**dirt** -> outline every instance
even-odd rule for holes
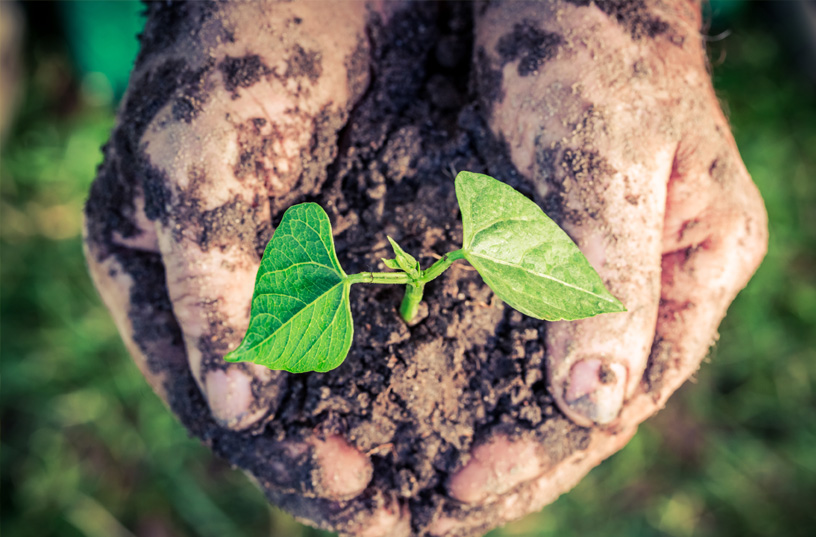
[[[497,51],[502,60],[502,65],[514,61],[519,60],[517,68],[518,74],[523,77],[536,73],[540,64],[554,57],[558,51],[558,47],[564,43],[564,38],[557,34],[544,31],[529,23],[514,25],[513,33],[503,36],[498,42]]]
[[[242,57],[232,57],[228,56],[219,63],[218,67],[224,77],[224,83],[227,90],[233,93],[233,98],[238,98],[236,88],[247,88],[260,81],[264,76],[270,72],[269,68],[265,65],[257,54],[250,54]]]
[[[410,510],[414,535],[424,535],[430,522],[442,513],[459,518],[499,507],[467,507],[447,497],[445,485],[450,476],[467,462],[472,446],[497,432],[538,439],[541,451],[554,463],[588,446],[589,430],[576,426],[560,413],[547,389],[544,368],[546,324],[513,311],[494,296],[475,271],[459,263],[425,288],[425,309],[419,321],[407,327],[397,313],[402,291],[395,286],[355,286],[350,296],[355,330],[353,348],[343,365],[326,374],[283,374],[268,419],[251,432],[235,432],[217,425],[185,363],[181,332],[173,317],[164,281],[164,269],[157,255],[118,248],[111,242],[114,231],[126,237],[137,233],[131,221],[135,184],[142,184],[148,219],[165,220],[170,200],[165,178],[144,159],[137,142],[159,109],[172,101],[175,121],[189,121],[208,98],[198,82],[210,69],[220,69],[229,90],[250,86],[271,73],[255,54],[194,68],[172,58],[142,75],[121,117],[125,118],[108,148],[87,207],[91,240],[102,246],[100,256],[114,255],[134,280],[130,312],[139,345],[149,357],[161,351],[172,358],[150,363],[151,368],[169,369],[168,402],[190,432],[210,446],[216,455],[255,475],[271,501],[301,516],[343,528],[351,524],[355,512],[401,498]],[[502,98],[502,77],[479,50],[471,73],[472,18],[466,3],[418,5],[393,17],[386,26],[372,19],[368,41],[348,61],[352,91],[362,96],[336,141],[333,134],[342,118],[328,115],[294,185],[298,194],[272,200],[272,222],[259,222],[255,209],[238,200],[207,213],[197,239],[203,250],[234,236],[260,250],[289,204],[312,200],[325,207],[333,222],[338,257],[347,274],[382,269],[380,259],[389,255],[387,234],[426,265],[461,244],[462,230],[453,185],[453,171],[470,170],[494,175],[533,198],[535,190],[511,163],[504,142],[493,137],[486,124],[491,102]],[[361,451],[371,455],[375,472],[364,494],[347,503],[302,498],[320,486],[309,453],[290,454],[290,466],[270,463],[280,458],[282,441],[313,433],[342,435]],[[562,37],[522,25],[498,43],[503,61],[519,61],[519,75],[531,74],[559,48]],[[537,162],[543,170],[565,165],[575,179],[609,165],[598,156],[560,149],[541,149]],[[169,47],[169,41],[153,37],[163,25],[187,29],[187,12],[155,7],[154,17],[146,30],[140,61]],[[237,177],[258,172],[254,154],[263,149],[258,118],[243,126],[242,154],[234,169]],[[661,32],[661,25],[613,2],[595,2],[629,28],[634,39]],[[321,76],[320,53],[299,49],[288,64],[286,76],[313,78]],[[538,200],[558,220],[559,199]],[[173,210],[200,212],[193,201],[183,202]],[[217,340],[205,355],[224,354]],[[369,72],[358,54],[373,57]]]
[[[650,13],[645,0],[564,0],[578,6],[587,6],[592,2],[603,12],[614,19],[629,32],[634,40],[639,40],[646,37],[653,38],[670,30],[669,23]]]
[[[600,367],[598,375],[601,384],[611,384],[616,381],[617,377],[614,371],[608,364],[604,363]]]
[[[543,374],[543,324],[513,312],[496,299],[474,271],[457,265],[426,288],[427,314],[414,326],[406,326],[396,314],[403,290],[393,286],[362,286],[351,293],[355,332],[354,346],[343,365],[327,374],[309,374],[289,377],[289,397],[282,402],[284,412],[264,430],[280,438],[301,434],[304,428],[347,437],[360,451],[371,452],[376,471],[366,494],[383,502],[391,490],[408,502],[416,535],[440,512],[462,513],[468,510],[447,498],[444,488],[448,477],[466,462],[473,443],[498,429],[512,435],[541,436],[543,450],[556,461],[585,445],[587,434],[560,415],[547,391]],[[335,237],[340,262],[348,273],[382,269],[379,260],[389,254],[385,235],[390,235],[427,266],[438,256],[461,245],[461,228],[451,175],[439,170],[480,170],[524,182],[512,166],[500,142],[491,138],[468,85],[470,54],[440,49],[439,42],[461,49],[470,40],[471,22],[464,6],[448,6],[443,13],[416,10],[394,20],[389,29],[372,24],[373,84],[351,115],[351,126],[341,135],[341,153],[331,166],[328,182],[317,196],[309,198],[328,208],[331,220],[356,222]],[[435,94],[441,86],[446,91],[444,100]]]

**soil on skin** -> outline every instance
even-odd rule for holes
[[[560,413],[547,390],[544,366],[546,324],[506,307],[465,262],[459,262],[427,287],[421,317],[408,327],[397,314],[402,292],[399,286],[355,285],[351,294],[355,333],[350,355],[339,368],[324,374],[284,375],[278,406],[261,426],[250,432],[234,432],[216,425],[189,371],[175,364],[167,389],[172,407],[189,430],[230,463],[254,474],[272,501],[301,516],[343,527],[358,510],[399,500],[409,507],[414,535],[422,535],[441,513],[461,518],[496,506],[470,508],[447,497],[445,480],[466,463],[473,445],[497,432],[538,438],[543,453],[554,463],[587,446],[590,432],[573,424]],[[469,5],[456,3],[440,6],[418,5],[397,15],[385,26],[374,21],[370,24],[371,81],[339,137],[339,153],[312,162],[327,177],[318,195],[289,201],[315,201],[325,208],[332,219],[339,259],[347,273],[384,270],[380,258],[392,256],[385,235],[390,235],[426,267],[442,254],[460,248],[462,232],[452,179],[456,170],[490,173],[535,199],[535,191],[511,164],[502,143],[491,136],[485,122],[486,105],[475,97],[475,86],[486,82],[471,75],[472,22]],[[314,432],[342,435],[374,461],[374,475],[367,491],[350,502],[304,501],[301,493],[320,486],[307,456],[286,471],[304,483],[302,489],[280,488],[280,468],[269,461],[280,440],[298,438]],[[139,344],[148,354],[159,345],[181,346],[180,331],[171,318],[162,265],[152,255],[121,252],[109,244],[108,253],[116,256],[138,284],[131,314]],[[108,241],[112,229],[128,237],[127,206],[131,188],[126,172],[128,161],[149,172],[135,148],[113,138],[121,169],[102,168],[87,208],[92,240]],[[522,27],[504,41],[508,58],[525,57],[529,67],[545,62],[561,38]],[[250,56],[218,65],[236,87],[251,83],[264,67]],[[222,211],[208,221],[209,237],[231,232],[235,211]],[[189,121],[206,94],[179,103],[178,120]],[[164,205],[165,191],[145,191],[149,207]],[[166,77],[198,77],[177,67],[154,85],[167,85]],[[491,71],[489,83],[501,94],[501,71]],[[157,106],[154,100],[133,112],[145,116]],[[285,208],[275,205],[271,225],[277,225]],[[533,42],[532,52],[511,44]],[[102,214],[108,220],[93,225],[95,215]],[[161,105],[172,96],[158,92]],[[167,216],[158,211],[148,217],[159,219]],[[145,94],[156,91],[147,80]],[[485,528],[495,525],[487,513]]]

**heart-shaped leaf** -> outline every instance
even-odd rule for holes
[[[600,277],[568,235],[532,201],[509,186],[488,176],[470,172],[460,172],[455,179],[456,194],[461,209],[463,225],[463,250],[465,258],[472,264],[497,296],[514,308],[530,316],[547,320],[573,320],[604,313],[625,311],[623,305],[607,291]]]
[[[349,302],[349,283],[335,253],[330,221],[324,210],[315,203],[303,203],[289,208],[265,250],[257,276],[252,302],[249,327],[240,347],[224,356],[225,361],[247,361],[257,363],[272,369],[281,369],[295,373],[310,371],[324,372],[339,366],[347,355],[352,342],[353,326]]]

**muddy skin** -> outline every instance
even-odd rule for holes
[[[602,187],[593,188],[595,182],[590,179],[613,175],[617,171],[595,150],[564,148],[561,143],[551,144],[544,144],[537,140],[536,163],[537,176],[549,187],[548,192],[543,198],[537,200],[547,215],[561,226],[565,223],[579,224],[585,217],[597,219],[604,202]],[[565,208],[565,199],[572,188],[578,189],[580,199],[585,201],[586,210],[578,211]]]
[[[271,72],[257,54],[251,54],[239,58],[227,57],[217,66],[224,76],[224,85],[227,90],[233,93],[233,98],[238,98],[236,88],[248,88],[260,81],[263,77]]]
[[[287,77],[306,77],[311,81],[315,83],[322,73],[321,56],[319,52],[305,50],[297,44],[293,53],[287,61],[287,69],[285,75]]]
[[[234,42],[234,31],[219,15],[219,3],[212,0],[203,0],[191,3],[173,0],[162,2],[145,2],[147,19],[144,30],[139,36],[141,47],[135,63],[137,69],[143,65],[146,60],[169,49],[182,36],[189,35],[196,36],[203,31],[212,31],[220,39],[227,42]]]
[[[168,213],[167,209],[172,197],[166,176],[152,165],[139,146],[139,142],[147,127],[162,107],[173,99],[178,98],[192,106],[188,98],[190,88],[195,88],[198,95],[196,102],[198,107],[207,101],[207,93],[199,90],[211,64],[199,69],[190,69],[184,60],[168,59],[133,81],[134,86],[146,88],[144,93],[132,93],[120,113],[120,123],[114,132],[110,143],[104,148],[105,160],[100,169],[86,208],[87,219],[100,229],[92,230],[92,235],[101,234],[100,239],[110,240],[110,235],[115,229],[124,237],[131,237],[136,231],[135,227],[128,228],[124,225],[114,228],[103,215],[111,211],[121,214],[124,220],[133,219],[135,188],[138,184],[145,199],[145,213],[150,220],[167,221]],[[189,108],[184,104],[184,113],[177,116],[175,104],[173,114],[178,121],[190,121],[198,108]]]
[[[599,379],[602,384],[608,384],[616,382],[616,375],[611,367],[607,364],[603,364],[599,372]]]
[[[663,378],[665,371],[669,369],[672,365],[670,361],[673,353],[672,352],[671,344],[656,338],[654,342],[650,353],[645,380],[648,386],[648,391],[653,394],[659,394],[663,385]]]
[[[203,251],[238,242],[258,257],[287,206],[313,200],[326,209],[333,223],[338,258],[347,273],[383,270],[380,259],[389,255],[388,234],[426,265],[461,245],[462,231],[450,170],[473,170],[494,175],[538,201],[555,221],[571,218],[562,211],[565,180],[580,181],[588,174],[611,174],[615,171],[598,153],[567,146],[537,147],[536,166],[555,189],[546,199],[511,163],[505,141],[493,138],[487,125],[492,103],[502,100],[502,75],[479,50],[471,73],[472,18],[467,4],[438,5],[420,4],[397,14],[385,25],[372,15],[368,38],[347,61],[353,95],[361,97],[349,115],[324,113],[310,151],[302,156],[303,172],[287,181],[282,195],[249,203],[237,199],[213,210],[203,211],[193,189],[176,193],[144,155],[138,141],[161,107],[173,101],[173,120],[188,123],[207,100],[206,75],[217,68],[230,92],[253,85],[266,76],[277,76],[255,54],[194,67],[177,58],[159,63],[133,83],[140,90],[132,92],[88,200],[89,239],[101,258],[113,255],[136,282],[132,289],[130,318],[137,332],[137,343],[147,356],[164,355],[149,366],[166,372],[169,405],[189,431],[229,463],[254,475],[271,502],[324,528],[350,532],[360,514],[399,500],[408,505],[413,535],[425,535],[432,522],[442,515],[460,519],[479,514],[484,526],[466,531],[474,536],[502,521],[498,504],[470,507],[450,499],[444,487],[452,474],[468,463],[470,450],[482,439],[497,433],[537,440],[542,457],[554,464],[589,447],[591,431],[568,420],[555,405],[544,376],[546,325],[504,306],[471,268],[459,263],[426,287],[427,314],[409,327],[396,314],[403,290],[396,286],[355,286],[350,297],[356,333],[350,354],[341,367],[324,374],[278,374],[275,392],[262,394],[270,413],[252,431],[236,432],[217,425],[185,362],[181,333],[172,312],[159,255],[116,246],[114,235],[135,236],[134,198],[143,194],[148,219],[177,223],[180,232],[192,233]],[[367,489],[352,501],[332,502],[313,497],[320,480],[310,451],[289,453],[286,442],[313,432],[340,435],[372,459],[375,473]],[[172,44],[174,33],[217,19],[217,10],[152,5],[138,62],[151,62]],[[564,38],[532,26],[519,26],[498,43],[502,62],[519,61],[518,74],[529,77],[558,52]],[[263,160],[280,134],[262,117],[237,126],[241,154],[233,169],[239,181],[264,175]],[[642,2],[594,2],[627,29],[635,41],[666,33],[669,25],[648,13]],[[300,79],[305,86],[321,77],[320,54],[297,47],[282,76]],[[210,368],[217,368],[228,330],[214,314],[209,331],[198,344]],[[669,352],[656,341],[646,378],[656,393]],[[712,162],[711,175],[721,174],[719,161]],[[271,220],[261,216],[264,205],[271,207]]]
[[[148,89],[151,93],[131,96],[121,111],[120,125],[114,132],[111,140],[103,149],[105,160],[99,169],[86,206],[87,219],[90,223],[89,235],[96,242],[107,245],[112,239],[112,232],[116,231],[126,238],[133,236],[139,232],[133,222],[135,189],[141,184],[146,203],[145,211],[149,219],[166,221],[166,206],[170,196],[166,179],[161,172],[152,167],[137,145],[146,128],[161,108],[169,102],[178,88],[183,85],[185,80],[197,78],[184,68],[185,63],[180,60],[169,60],[134,81],[134,85]],[[111,219],[110,213],[116,213],[119,218]]]
[[[613,18],[630,33],[633,40],[640,40],[647,37],[652,38],[665,33],[670,29],[669,24],[649,12],[645,0],[564,0],[567,2],[579,6],[588,6],[592,3],[607,15]]]
[[[202,185],[206,184],[204,169],[192,168],[189,172],[190,183],[185,192],[175,192],[172,217],[176,224],[174,234],[179,235],[183,234],[194,239],[203,252],[215,247],[223,249],[228,246],[236,245],[260,259],[264,249],[272,235],[271,223],[263,217],[262,205],[269,202],[257,196],[249,203],[237,196],[232,200],[214,209],[203,209],[204,196],[200,191]]]
[[[477,52],[475,63],[475,67],[472,74],[472,86],[476,88],[476,93],[482,96],[479,103],[480,109],[484,112],[489,113],[492,109],[492,103],[499,101],[503,98],[502,87],[502,80],[503,76],[501,70],[493,68],[484,48],[480,48]]]
[[[172,375],[187,374],[186,358],[180,330],[175,320],[169,298],[164,287],[164,268],[158,255],[153,253],[131,251],[123,249],[115,249],[113,253],[125,271],[141,284],[132,287],[130,296],[131,308],[129,315],[134,327],[136,343],[148,358],[147,364],[152,372],[157,373],[169,367]]]
[[[528,76],[537,72],[539,65],[554,57],[559,46],[564,43],[564,38],[557,34],[543,31],[530,24],[516,24],[512,33],[504,36],[499,40],[497,50],[502,60],[502,65],[519,59],[517,70],[519,75],[523,77]]]

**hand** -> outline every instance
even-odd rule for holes
[[[625,13],[561,3],[546,8],[516,4],[475,9],[473,64],[479,108],[470,107],[455,77],[470,64],[461,47],[470,30],[467,7],[303,3],[276,5],[153,7],[129,91],[86,209],[87,252],[92,275],[142,373],[188,428],[221,455],[251,474],[273,502],[321,527],[356,535],[475,534],[539,508],[573,486],[592,466],[624,445],[635,431],[698,366],[727,307],[762,258],[766,238],[764,208],[737,154],[707,77],[697,31],[700,14],[630,10]],[[479,384],[488,374],[461,360],[466,351],[486,365],[497,328],[521,323],[494,301],[471,272],[450,270],[428,320],[408,331],[391,312],[371,312],[372,294],[357,293],[355,345],[345,365],[328,374],[298,376],[220,360],[243,336],[259,255],[283,209],[307,196],[359,203],[356,213],[339,204],[325,207],[333,217],[341,261],[376,264],[377,252],[354,254],[356,235],[375,228],[377,239],[399,214],[383,216],[383,191],[399,191],[398,181],[416,190],[414,238],[431,254],[457,233],[438,231],[457,219],[436,206],[455,208],[445,181],[423,178],[444,168],[428,154],[466,166],[504,167],[495,176],[524,185],[577,241],[629,313],[549,326],[546,337],[549,387],[541,381],[539,328],[507,330],[523,348],[508,363],[524,368],[494,393],[519,393],[515,406],[480,400]],[[415,401],[410,389],[451,378]],[[467,287],[487,302],[460,300],[455,290]],[[443,140],[425,124],[435,121],[449,130]],[[381,365],[351,371],[374,356]],[[575,424],[554,411],[552,399]]]
[[[579,7],[584,2],[558,2],[546,9],[533,5],[503,4],[476,17],[475,46],[483,74],[501,72],[501,83],[481,93],[489,101],[491,131],[507,143],[512,161],[521,173],[533,180],[541,205],[575,240],[629,312],[549,325],[547,336],[547,369],[551,392],[562,412],[577,424],[593,428],[587,448],[555,463],[540,453],[535,440],[512,441],[500,434],[475,448],[472,461],[450,480],[450,494],[466,503],[484,503],[503,495],[503,519],[510,520],[549,503],[574,485],[590,468],[622,447],[634,433],[638,424],[661,408],[672,393],[697,370],[731,301],[751,276],[766,252],[767,224],[763,203],[743,164],[708,77],[702,43],[700,10],[689,2],[668,2],[659,7],[616,6],[616,2],[596,2],[597,6]],[[437,521],[441,534],[479,522],[452,519]]]
[[[271,235],[271,216],[301,195],[316,193],[327,178],[326,167],[337,150],[337,134],[368,81],[369,48],[364,33],[367,14],[363,3],[332,10],[322,4],[284,5],[247,4],[210,10],[202,2],[180,6],[153,5],[130,88],[86,207],[86,253],[94,280],[141,372],[186,426],[222,456],[246,470],[277,504],[323,527],[339,527],[353,534],[387,535],[400,520],[403,511],[387,498],[370,498],[366,505],[339,508],[337,502],[357,497],[372,479],[372,462],[340,436],[296,430],[259,435],[267,422],[276,418],[288,392],[283,373],[248,364],[226,364],[220,357],[239,342],[248,322],[248,305],[262,248]],[[361,62],[351,70],[343,63],[352,56]]]

